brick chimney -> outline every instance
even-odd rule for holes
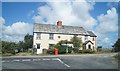
[[[57,25],[60,29],[62,26],[62,21],[58,21],[57,24]]]

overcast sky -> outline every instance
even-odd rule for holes
[[[97,36],[97,41],[98,45],[102,45],[104,47],[111,47],[117,39],[118,35],[118,14],[117,9],[118,7],[117,2],[87,2],[84,0],[81,1],[83,2],[71,2],[73,1],[65,2],[8,2],[2,3],[2,17],[1,15],[0,20],[2,27],[2,38],[3,40],[12,41],[19,42],[17,41],[23,40],[24,35],[28,33],[31,34],[33,34],[33,27],[34,23],[52,24],[56,25],[56,23],[58,20],[62,20],[63,21],[63,25],[80,26],[84,27],[87,30],[93,31]]]

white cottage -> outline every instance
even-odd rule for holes
[[[48,24],[44,24],[36,23],[34,24],[33,39],[33,48],[36,48],[36,53],[39,54],[43,53],[43,49],[47,49],[56,44],[60,41],[62,40],[66,40],[70,41],[71,38],[75,35],[78,37],[80,37],[82,41],[83,45],[85,45],[85,49],[89,49],[96,50],[96,35],[91,31],[86,31],[83,27],[75,26],[70,26],[62,25],[62,21],[58,21],[57,24],[57,25]],[[81,51],[83,49],[82,47]]]

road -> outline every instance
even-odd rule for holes
[[[2,68],[5,69],[118,69],[118,64],[114,58],[113,56],[116,54],[83,54],[81,55],[68,55],[52,56],[34,56],[30,57],[32,56],[22,57],[6,57],[2,58]]]

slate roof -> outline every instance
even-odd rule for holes
[[[48,33],[53,33],[66,34],[71,34],[84,35],[91,35],[82,27],[74,26],[70,26],[62,25],[62,27],[61,28],[56,25],[48,24],[43,24],[35,23],[34,26],[34,30],[33,28],[34,31],[32,32],[39,32],[43,33],[41,32]]]
[[[90,42],[93,44],[90,40],[88,41],[87,41],[84,43],[82,44],[85,45]]]
[[[92,37],[98,37],[91,31],[87,31],[90,35]]]

